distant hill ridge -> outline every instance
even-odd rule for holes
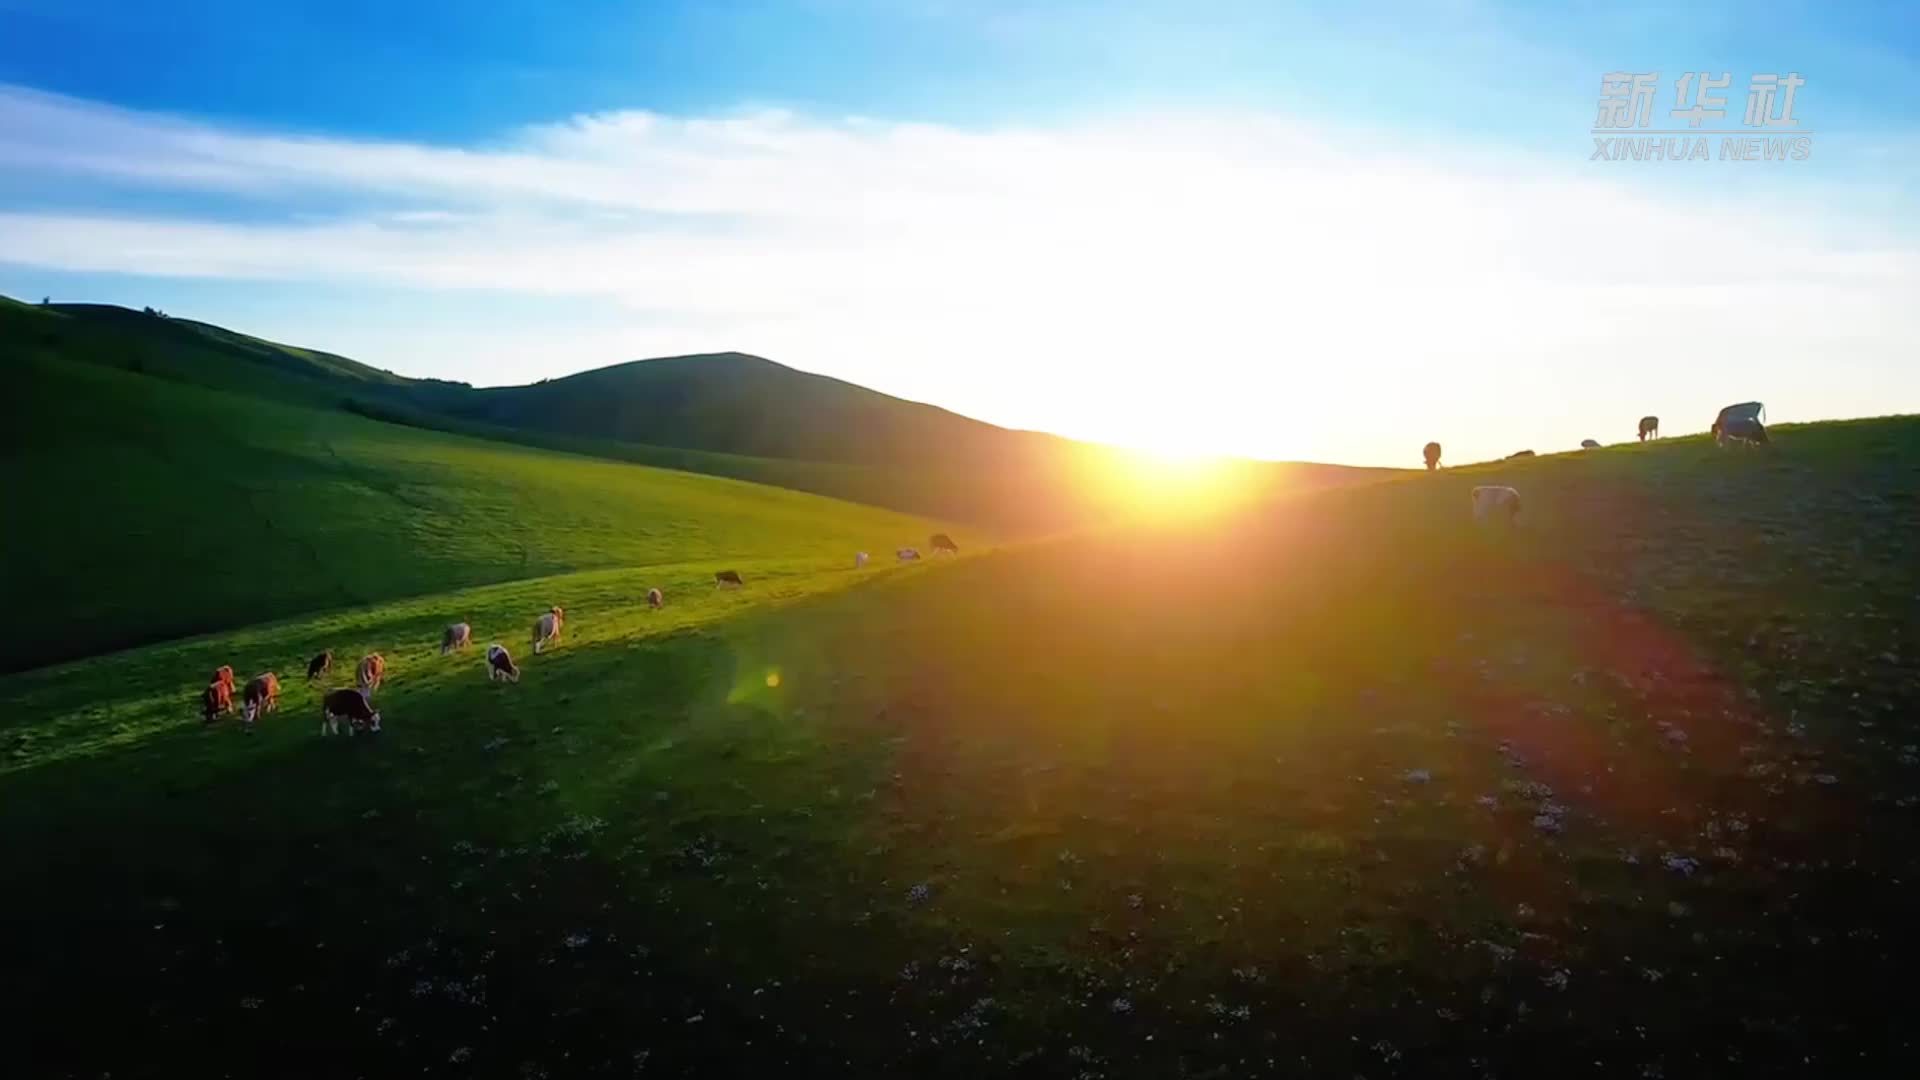
[[[9,300],[12,310],[0,315],[0,332],[21,326],[22,310],[64,317],[55,335],[96,339],[91,344],[109,346],[79,358],[230,390],[237,360],[279,383],[280,396],[345,395],[486,424],[572,436],[714,452],[843,464],[891,464],[906,458],[994,458],[1068,443],[1058,436],[1011,430],[742,352],[723,352],[634,360],[527,385],[475,388],[467,383],[406,377],[334,354],[273,342],[201,322],[102,304],[61,303],[34,307]]]
[[[454,416],[507,426],[717,452],[846,464],[886,464],[929,459],[996,460],[1008,454],[1042,451],[1068,441],[1055,436],[1006,429],[926,404],[904,400],[831,377],[802,372],[758,356],[734,351],[632,361],[526,386],[481,389],[440,399],[436,407]]]
[[[528,385],[479,389],[463,382],[410,378],[334,354],[273,342],[202,322],[100,304],[29,305],[0,296],[0,358],[18,349],[39,359],[100,365],[183,383],[330,410],[342,409],[386,422],[777,485],[881,506],[1029,532],[1079,526],[1122,508],[1126,493],[1088,484],[1089,468],[1113,450],[1049,434],[1009,429],[748,354],[724,352],[632,361]],[[1254,490],[1276,493],[1378,478],[1392,471],[1308,464],[1246,462],[1240,467]]]

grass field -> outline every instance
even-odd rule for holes
[[[710,560],[811,559],[819,565],[850,565],[853,551],[925,542],[929,526],[905,515],[766,486],[628,465],[425,431],[97,366],[23,357],[13,361],[0,458],[14,512],[0,542],[0,584],[15,607],[40,613],[0,629],[0,670],[15,670],[111,649],[250,624],[296,613],[577,570]]]
[[[798,557],[747,564],[748,590],[713,592],[705,564],[564,574],[257,626],[0,679],[0,831],[11,847],[0,918],[22,931],[1,974],[17,1057],[47,1075],[474,1075],[1536,1076],[1896,1075],[1918,1056],[1897,1009],[1916,951],[1920,560],[1914,557],[1920,421],[1900,419],[1779,429],[1770,453],[1730,453],[1695,438],[1457,470],[1291,499],[1229,516],[1010,548],[946,565],[854,571]],[[389,655],[382,737],[324,741],[295,665],[322,645]],[[221,661],[293,674],[283,709],[252,736],[191,718],[196,681]],[[432,647],[450,616],[514,645],[528,666],[520,686],[489,685],[476,653],[441,659]],[[1513,536],[1482,536],[1467,526],[1467,488],[1514,482],[1528,506]],[[569,607],[568,641],[549,655],[524,656],[525,623],[549,602]],[[651,614],[638,597],[659,580],[671,605]]]

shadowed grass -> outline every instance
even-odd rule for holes
[[[564,575],[177,642],[0,681],[11,746],[0,825],[13,850],[0,918],[34,928],[0,978],[30,1057],[78,1074],[426,1072],[485,1075],[787,1075],[1513,1075],[1547,1067],[1568,1075],[1899,1074],[1916,1056],[1883,997],[1920,954],[1908,914],[1916,874],[1915,579],[1910,523],[1920,435],[1902,420],[1780,430],[1771,456],[1731,454],[1688,440],[1469,469],[1275,504],[1256,513],[857,574],[827,561],[741,563],[748,589],[714,592],[707,564]],[[318,739],[311,692],[290,678],[286,708],[252,737],[194,722],[185,694],[214,662],[288,670],[321,645],[389,655],[381,738]],[[519,686],[488,684],[474,653],[438,658],[438,629],[453,617],[511,645],[528,669]],[[1491,477],[1520,486],[1528,509],[1511,535],[1470,528],[1466,491]],[[522,647],[529,618],[551,602],[569,608],[567,641],[536,659]],[[643,589],[665,581],[669,609],[648,613]]]

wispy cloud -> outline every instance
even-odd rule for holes
[[[1844,382],[1889,379],[1920,338],[1920,255],[1901,193],[1831,204],[1826,187],[1781,172],[1767,184],[1715,185],[1733,166],[1588,164],[1574,130],[1562,156],[1476,146],[1432,148],[1382,133],[1323,130],[1270,114],[1141,114],[1055,127],[976,129],[763,111],[695,118],[628,112],[577,117],[460,147],[243,130],[0,87],[0,167],[23,179],[16,208],[0,212],[0,260],[58,270],[545,294],[608,301],[636,312],[632,355],[652,351],[645,312],[711,327],[707,348],[739,347],[998,420],[1114,439],[1182,436],[1245,452],[1375,460],[1451,428],[1465,453],[1610,431],[1656,396],[1692,411],[1758,390],[1821,412],[1856,411],[1888,394]],[[255,208],[245,216],[132,214],[116,209],[126,191],[209,192]],[[544,355],[542,374],[626,357]],[[1920,385],[1902,375],[1906,406],[1920,405]]]

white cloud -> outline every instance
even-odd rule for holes
[[[737,347],[998,421],[1121,440],[1190,441],[1257,454],[1393,462],[1435,434],[1464,458],[1627,434],[1640,412],[1709,417],[1722,398],[1765,396],[1776,419],[1920,406],[1920,381],[1903,367],[1920,335],[1920,252],[1894,198],[1851,214],[1790,174],[1736,199],[1713,185],[1733,164],[1589,164],[1574,130],[1560,158],[1467,147],[1435,150],[1376,134],[1319,130],[1270,115],[1146,114],[1046,128],[968,129],[763,111],[699,119],[619,112],[512,132],[492,146],[449,147],[236,130],[0,87],[0,167],[67,193],[60,208],[0,210],[0,260],[54,269],[287,282],[333,282],[600,298],[632,310],[630,347],[610,356],[605,330],[528,355],[472,358],[470,336],[449,331],[469,363],[410,342],[407,356],[362,356],[384,366],[487,381],[551,374],[663,351]],[[245,218],[115,213],[126,190],[213,193],[248,206]]]

